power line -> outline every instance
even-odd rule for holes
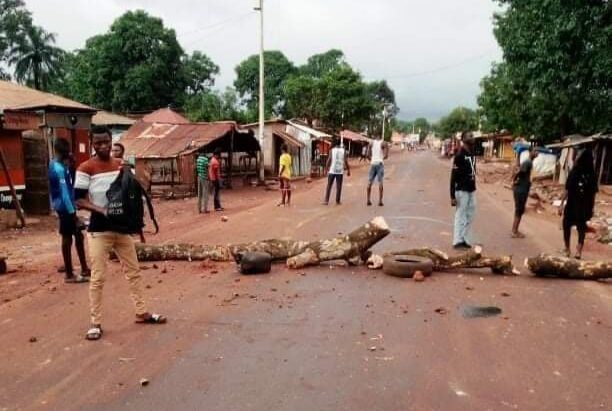
[[[215,29],[212,30],[201,37],[199,37],[188,42],[184,45],[185,47],[189,46],[213,36],[225,28],[231,23],[235,23],[242,20],[255,14],[255,12],[249,12],[249,13],[242,15],[226,21],[222,24],[218,24]]]
[[[199,32],[204,31],[218,27],[224,25],[237,19],[239,19],[251,14],[252,14],[252,12],[248,12],[248,13],[233,16],[229,18],[208,26],[198,28],[181,33],[177,33],[181,36],[188,36]]]
[[[416,77],[424,75],[430,74],[455,68],[478,60],[488,55],[492,54],[495,50],[490,50],[486,52],[455,63],[424,71],[419,72],[415,72],[402,75],[390,76],[385,76],[386,79],[395,79]]]

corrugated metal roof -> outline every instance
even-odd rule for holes
[[[181,124],[190,124],[190,121],[183,116],[169,108],[162,108],[144,116],[143,115],[142,121],[150,123],[158,123]]]
[[[125,155],[140,158],[166,158],[175,157],[181,154],[196,150],[222,137],[229,132],[236,129],[236,124],[229,122],[205,123],[179,124],[153,123],[142,121],[138,121],[125,132],[120,141],[125,147]]]
[[[0,80],[0,111],[8,109],[20,110],[31,109],[36,109],[50,107],[55,107],[81,111],[96,111],[96,109],[81,103],[56,95],[37,90],[8,81],[4,81]]]
[[[305,143],[299,140],[295,137],[283,131],[278,130],[274,130],[272,134],[277,135],[286,142],[291,145],[301,148],[305,147]]]
[[[350,130],[343,130],[340,132],[341,138],[349,140],[359,142],[364,142],[369,143],[370,139],[358,133],[354,132]]]
[[[136,120],[117,114],[102,110],[96,113],[92,118],[92,124],[97,125],[124,125],[129,126],[135,123]]]
[[[318,138],[329,138],[333,137],[331,135],[296,122],[292,120],[288,120],[287,123],[288,124],[303,132],[310,134],[315,137]]]

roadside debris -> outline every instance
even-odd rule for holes
[[[37,341],[37,337],[33,336],[29,338],[29,342],[32,343],[38,342]]]
[[[444,315],[448,313],[448,310],[444,307],[439,307],[434,310],[435,312],[441,315]]]
[[[413,280],[416,282],[421,282],[425,281],[425,277],[421,271],[416,271],[413,276]]]
[[[460,310],[464,318],[474,318],[495,316],[501,314],[502,310],[498,307],[492,306],[480,306],[466,305],[462,306]]]
[[[145,378],[141,378],[139,382],[142,387],[149,385],[149,380]]]

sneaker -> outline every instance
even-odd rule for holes
[[[454,244],[453,247],[455,249],[470,249],[472,248],[471,245],[470,245],[465,242],[461,242],[461,243]]]

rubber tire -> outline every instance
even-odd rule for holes
[[[412,278],[416,271],[421,271],[424,276],[429,276],[433,271],[433,261],[424,257],[412,255],[385,255],[383,258],[383,272],[387,275],[404,278]]]

